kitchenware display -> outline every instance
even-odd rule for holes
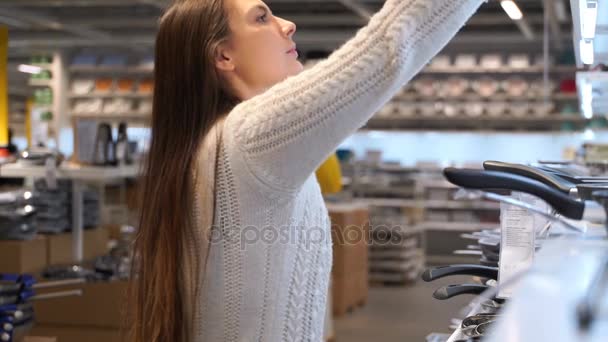
[[[529,83],[521,77],[511,77],[502,82],[502,88],[509,96],[516,97],[521,97],[527,94],[529,87]]]
[[[502,56],[498,54],[485,54],[480,57],[480,64],[479,62],[480,67],[484,68],[485,69],[497,69],[503,67],[503,63]]]
[[[153,80],[149,79],[144,79],[146,80],[141,80],[138,85],[138,93],[143,94],[152,94],[153,90],[154,83]]]
[[[509,112],[512,116],[517,117],[526,117],[530,109],[530,106],[528,102],[520,101],[514,101],[516,102],[511,102],[509,105]]]
[[[384,105],[376,114],[377,117],[382,118],[393,117],[395,113],[395,107],[392,103],[388,103]]]
[[[484,103],[480,101],[470,101],[472,102],[467,102],[463,104],[464,108],[462,110],[467,116],[472,117],[479,117],[483,115],[485,110],[487,109]]]
[[[509,55],[507,64],[510,68],[519,69],[524,69],[530,67],[530,60],[528,55],[524,54],[513,54]]]
[[[547,101],[543,101],[541,102],[537,102],[532,104],[532,113],[536,116],[540,117],[544,117],[549,115],[553,112],[555,108],[555,104],[553,102]]]
[[[92,79],[88,79],[82,78],[84,79],[75,79],[72,83],[71,90],[73,94],[78,95],[83,95],[90,94],[94,89],[95,85],[95,81]]]
[[[470,84],[468,80],[464,78],[460,77],[450,77],[442,83],[441,88],[441,97],[448,97],[453,98],[460,97],[466,93],[470,89]]]
[[[153,103],[151,100],[142,100],[139,102],[138,111],[141,114],[150,114],[152,113]]]
[[[55,161],[55,165],[58,166],[63,162],[64,158],[62,154],[55,150],[44,148],[34,148],[30,149],[24,150],[18,154],[17,161],[18,165],[29,166],[38,166],[45,165],[47,159],[51,158]]]
[[[93,162],[96,165],[107,165],[114,160],[113,137],[112,139],[111,127],[108,123],[99,123],[98,128],[97,135],[96,135],[94,151]]]
[[[438,88],[439,84],[435,79],[427,77],[422,77],[413,81],[412,85],[415,90],[420,96],[425,97],[434,97],[437,93]]]
[[[462,104],[458,102],[447,102],[443,104],[443,114],[447,117],[455,117],[459,115],[461,113],[462,109]]]
[[[473,81],[472,86],[473,90],[479,95],[485,98],[491,97],[497,93],[499,89],[499,82],[491,78],[487,77],[483,77]]]
[[[72,109],[74,113],[94,114],[98,114],[102,112],[103,104],[103,100],[100,98],[93,99],[82,99],[74,101],[74,104]]]
[[[59,291],[41,294],[36,294],[36,290],[41,289],[47,289],[80,284],[84,281],[80,280],[81,279],[61,281],[37,283],[35,279],[29,275],[5,274],[0,274],[0,340],[4,342],[16,342],[21,340],[33,326],[34,322],[34,310],[31,302],[39,300],[81,295],[83,291],[78,289],[65,291]]]
[[[399,117],[412,117],[416,115],[417,106],[415,103],[407,102],[401,102],[396,108],[395,115]]]
[[[476,67],[477,67],[477,58],[475,55],[471,54],[460,54],[455,57],[454,65],[456,69],[472,69]]]
[[[442,108],[443,107],[441,103],[424,101],[426,102],[417,102],[418,110],[422,116],[427,117],[431,117],[436,115]]]
[[[132,92],[134,88],[134,83],[135,83],[133,79],[128,79],[124,78],[126,79],[118,79],[116,82],[116,92],[118,93],[127,94]]]
[[[575,93],[577,92],[576,81],[575,79],[565,79],[560,82],[559,89],[561,93],[570,94]]]
[[[438,55],[432,59],[429,65],[430,68],[435,69],[446,69],[450,67],[451,67],[451,60],[450,56],[446,55]]]
[[[112,91],[113,90],[114,82],[112,79],[101,78],[95,80],[95,92],[100,93],[108,93]]]
[[[124,67],[127,65],[128,61],[128,57],[124,55],[112,54],[110,55],[106,55],[102,57],[99,63],[100,68],[101,67]]]
[[[507,113],[509,107],[509,103],[502,101],[494,101],[486,103],[485,110],[488,114],[489,116],[494,117],[499,117]]]
[[[131,112],[133,107],[133,101],[129,99],[121,98],[114,98],[105,101],[103,107],[103,114],[121,114]]]
[[[530,85],[530,92],[535,96],[544,96],[545,94],[545,84],[543,80],[542,79],[538,79],[533,81]],[[556,83],[549,79],[546,85],[547,87],[547,94],[550,96],[555,92],[556,88]]]

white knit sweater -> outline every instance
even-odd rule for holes
[[[358,129],[435,55],[455,34],[480,5],[483,0],[387,0],[384,6],[355,37],[316,66],[278,84],[262,94],[240,104],[229,114],[225,122],[216,175],[216,203],[213,233],[200,301],[201,319],[197,341],[321,341],[332,258],[330,224],[314,171],[343,140]]]

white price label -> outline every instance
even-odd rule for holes
[[[535,250],[535,235],[539,225],[543,226],[546,221],[542,219],[535,219],[536,215],[525,209],[505,203],[501,203],[501,244],[500,255],[499,276],[498,283],[501,288],[498,294],[498,298],[508,298],[512,295],[513,285],[508,283],[512,277],[529,268],[533,262]],[[530,204],[535,205],[536,198],[530,195],[513,192],[512,197],[520,201]]]

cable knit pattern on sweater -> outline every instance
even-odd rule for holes
[[[216,203],[211,245],[200,298],[201,317],[198,341],[321,341],[331,264],[331,242],[330,225],[326,208],[313,172],[343,140],[359,128],[433,57],[455,34],[480,5],[483,0],[387,0],[383,7],[358,34],[325,60],[314,67],[276,85],[262,94],[240,104],[229,113],[224,125],[216,178]]]

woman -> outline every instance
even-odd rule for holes
[[[358,34],[324,61],[303,72],[292,38],[296,30],[294,23],[276,17],[261,0],[177,0],[162,17],[156,43],[155,82],[151,143],[144,182],[141,221],[135,245],[134,286],[131,298],[134,311],[133,341],[321,341],[332,255],[328,215],[313,172],[345,138],[358,129],[435,55],[453,36],[478,7],[483,0],[389,0]]]

